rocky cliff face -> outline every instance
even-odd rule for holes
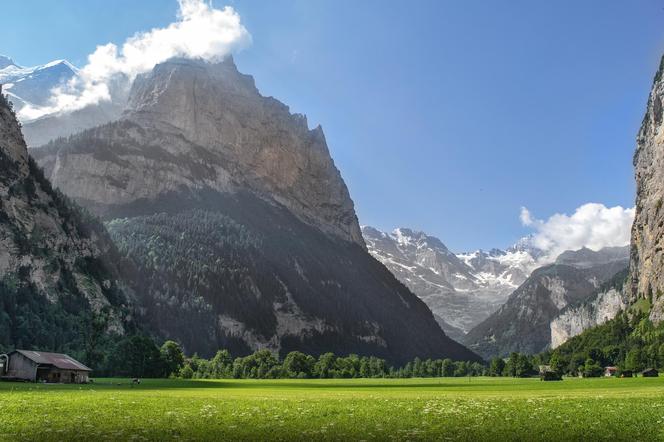
[[[489,252],[479,251],[457,255],[450,251],[438,238],[405,228],[396,229],[389,234],[368,226],[363,226],[362,231],[370,253],[381,262],[403,283],[409,288],[430,307],[444,331],[453,338],[458,339],[500,307],[511,293],[527,278],[534,259],[528,252],[515,250],[507,252],[495,249]]]
[[[597,265],[588,267],[588,257],[586,252],[567,254],[564,260],[569,264],[553,264],[538,269],[516,290],[510,295],[506,303],[496,312],[468,333],[462,342],[484,357],[505,356],[514,351],[529,353],[536,353],[544,350],[551,344],[551,321],[569,306],[580,304],[592,298],[603,284],[628,266],[627,249],[623,249],[623,257],[617,255],[614,260]],[[611,253],[595,252],[603,257]]]
[[[332,160],[321,127],[309,130],[305,116],[291,114],[286,106],[274,99],[259,95],[252,78],[238,72],[231,57],[222,63],[214,64],[189,60],[175,60],[157,65],[151,73],[136,79],[130,94],[128,111],[121,122],[92,130],[68,143],[57,142],[34,153],[56,186],[76,200],[103,214],[119,206],[141,199],[152,200],[166,192],[207,188],[225,191],[248,188],[286,206],[302,220],[324,231],[364,246],[354,209],[348,190]],[[94,155],[80,155],[79,148],[89,144],[87,138],[101,144]]]
[[[29,156],[16,118],[7,100],[0,95],[0,292],[0,348],[16,347],[79,351],[84,348],[87,327],[94,317],[103,317],[106,331],[122,333],[128,300],[117,279],[117,270],[108,262],[113,262],[114,247],[103,226],[87,218],[66,199],[52,189],[49,182]]]
[[[550,348],[556,348],[571,338],[580,334],[587,329],[600,325],[616,317],[617,314],[629,307],[629,300],[623,285],[627,276],[627,271],[617,273],[615,282],[598,290],[589,299],[578,304],[571,305],[565,308],[551,321],[550,326],[551,341]]]
[[[330,156],[321,127],[310,130],[304,116],[292,115],[284,104],[259,94],[251,77],[239,73],[231,59],[215,65],[189,60],[175,60],[156,66],[151,73],[136,80],[129,101],[129,108],[122,119],[33,151],[54,183],[77,201],[106,218],[115,243],[139,271],[133,276],[148,323],[162,336],[179,340],[188,351],[209,355],[225,347],[239,354],[265,347],[281,354],[297,349],[313,353],[324,352],[374,354],[399,363],[417,356],[474,359],[478,357],[443,334],[427,307],[366,252],[349,192]]]
[[[632,230],[630,271],[631,285],[630,293],[632,298],[647,297],[652,299],[651,319],[656,322],[664,319],[664,253],[664,210],[663,206],[664,196],[664,129],[663,120],[664,98],[664,58],[655,78],[648,102],[645,116],[637,138],[637,144],[634,161],[637,188],[636,213]]]

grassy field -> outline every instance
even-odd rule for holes
[[[93,385],[79,386],[0,383],[0,439],[5,440],[278,440],[500,440],[664,440],[664,378],[608,379],[567,379],[561,382],[542,382],[535,379],[475,378],[445,378],[439,379],[276,380],[230,380],[208,381],[146,380],[133,388],[127,380],[99,380]]]

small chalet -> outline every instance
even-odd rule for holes
[[[545,381],[555,381],[562,380],[561,375],[552,369],[550,365],[539,365],[539,372],[540,380]]]
[[[618,367],[612,366],[608,366],[604,368],[604,376],[607,377],[612,377],[617,375],[618,371]]]
[[[644,377],[658,377],[658,370],[657,370],[654,368],[648,368],[641,372],[641,375]]]
[[[541,375],[544,373],[551,371],[553,371],[552,367],[549,365],[539,365],[539,374]]]
[[[6,355],[0,355],[0,378],[7,380],[19,380],[35,382],[64,383],[88,383],[91,369],[65,354],[23,350],[16,350]]]

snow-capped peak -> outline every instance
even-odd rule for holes
[[[40,106],[47,105],[52,96],[53,89],[64,85],[72,79],[78,76],[78,69],[66,60],[61,59],[52,61],[46,64],[29,67],[22,67],[13,62],[11,58],[4,56],[0,56],[0,84],[4,84],[3,91],[9,94],[16,109],[20,111],[25,105]]]
[[[0,56],[0,83],[13,82],[17,82],[28,77],[36,75],[40,73],[48,73],[57,71],[65,75],[71,76],[78,75],[79,69],[66,60],[61,59],[52,61],[46,64],[29,67],[23,67],[16,64],[8,57]]]
[[[64,59],[58,59],[60,60],[55,60],[43,65],[35,67],[39,70],[46,69],[58,66],[60,65],[71,70],[72,72],[76,73],[80,70],[68,61]]]
[[[511,292],[529,276],[534,260],[526,251],[519,250],[505,251],[500,249],[482,250],[466,253],[454,254],[437,238],[422,232],[406,228],[398,228],[387,234],[368,226],[363,226],[362,230],[369,252],[386,266],[399,279],[424,301],[444,323],[447,331],[452,327],[457,332],[466,332],[497,309],[507,298]]]
[[[9,66],[15,66],[15,64],[13,60],[11,58],[0,54],[0,70],[5,68]]]

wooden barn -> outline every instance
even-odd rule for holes
[[[654,368],[648,368],[644,370],[641,373],[643,377],[658,377],[658,371]]]
[[[9,380],[19,380],[37,382],[62,383],[87,383],[89,380],[89,374],[93,370],[65,354],[23,350],[16,350],[8,354],[0,356],[0,361],[3,361],[3,368],[0,368],[0,377]]]
[[[616,376],[619,370],[618,367],[612,366],[606,366],[608,367],[604,367],[604,376],[607,377],[611,377]]]

